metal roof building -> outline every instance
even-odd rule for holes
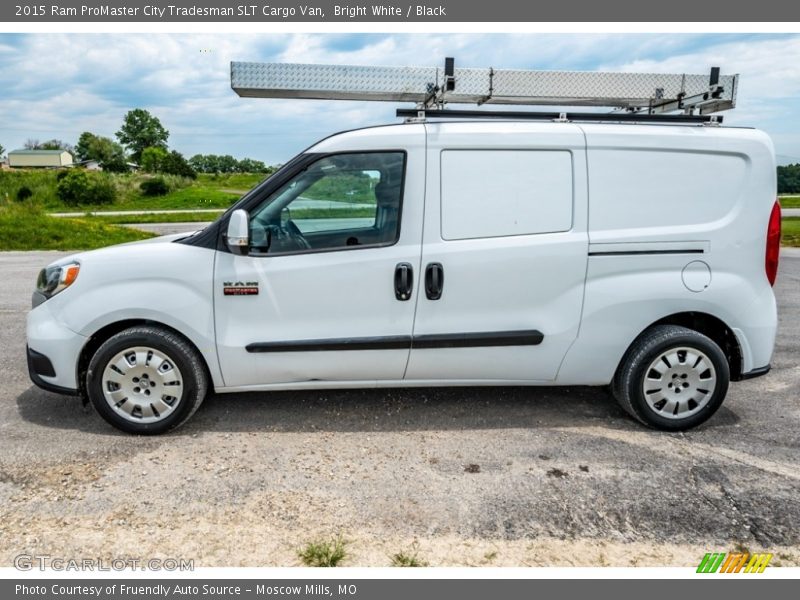
[[[73,157],[68,151],[62,150],[30,150],[20,149],[8,152],[8,163],[11,168],[55,168],[71,166],[74,161]]]

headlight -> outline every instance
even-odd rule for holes
[[[62,291],[74,283],[78,276],[80,270],[80,266],[76,261],[62,265],[54,265],[45,268],[40,271],[37,281],[37,291],[47,299]]]

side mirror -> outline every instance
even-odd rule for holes
[[[238,209],[232,213],[228,222],[226,237],[226,245],[233,254],[242,255],[247,255],[249,251],[249,217],[248,212],[242,209]]]

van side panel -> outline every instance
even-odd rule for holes
[[[497,238],[519,235],[530,235],[568,231],[573,225],[573,171],[572,154],[567,150],[456,150],[442,150],[441,157],[441,221],[442,239],[450,241],[455,240]]]
[[[422,255],[413,337],[422,339],[456,335],[474,341],[477,335],[485,338],[481,344],[448,344],[435,347],[413,344],[404,380],[436,382],[440,380],[553,382],[565,354],[578,334],[588,249],[585,138],[578,127],[570,123],[433,123],[426,124],[428,160]],[[424,286],[428,267],[439,264],[442,270],[441,296],[431,299]]]
[[[712,151],[679,151],[655,148],[620,148],[598,147],[592,150],[589,169],[592,188],[592,202],[590,206],[590,241],[597,242],[641,240],[666,236],[670,239],[705,237],[707,228],[723,225],[722,221],[748,199],[743,188],[752,166],[747,154]]]
[[[559,383],[608,384],[628,346],[649,325],[672,314],[693,311],[714,315],[735,332],[743,355],[743,372],[766,366],[770,362],[777,323],[775,299],[764,270],[765,239],[768,220],[776,195],[774,150],[768,136],[755,130],[711,127],[675,127],[608,125],[585,125],[589,181],[589,258],[583,315],[579,336],[563,363],[558,376]]]

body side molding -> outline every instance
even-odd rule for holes
[[[539,330],[523,330],[519,331],[484,332],[444,334],[432,334],[417,336],[393,336],[321,339],[268,342],[257,342],[246,345],[246,349],[248,353],[282,352],[342,351],[367,350],[419,349],[538,345],[543,341],[544,335]]]

